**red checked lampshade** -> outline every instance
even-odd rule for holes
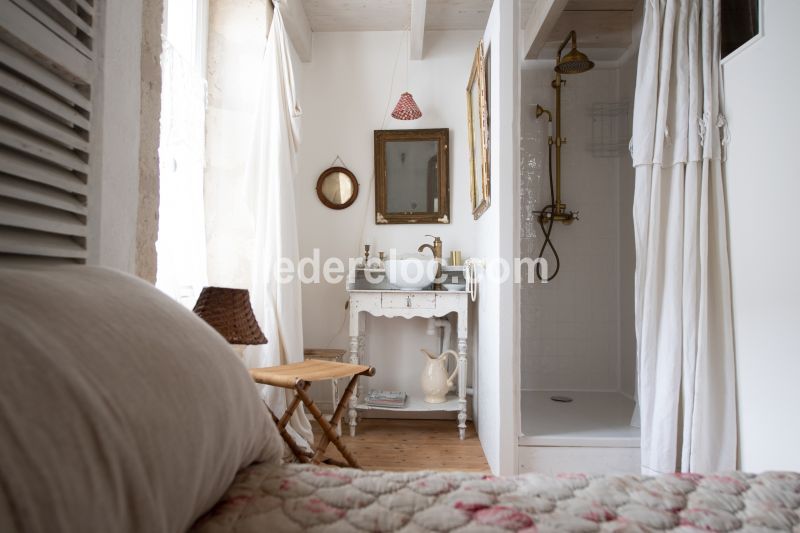
[[[415,120],[420,118],[422,114],[413,97],[409,92],[403,92],[391,115],[393,118],[401,120]]]

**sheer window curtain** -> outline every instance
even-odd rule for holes
[[[246,364],[250,367],[265,367],[300,362],[304,360],[301,285],[296,275],[288,283],[280,280],[280,269],[285,263],[298,264],[299,252],[294,192],[297,171],[296,156],[301,140],[301,112],[293,66],[293,50],[284,26],[280,2],[275,2],[271,25],[260,71],[261,81],[256,87],[258,91],[255,128],[252,137],[252,147],[245,173],[245,186],[254,221],[254,238],[252,247],[238,251],[241,255],[249,257],[252,265],[250,291],[255,314],[269,341],[268,345],[247,347],[244,354]],[[293,391],[263,385],[261,394],[275,413],[282,413],[294,396]],[[290,430],[307,442],[313,442],[311,427],[303,409],[298,409],[290,422]]]
[[[162,86],[159,161],[160,186],[158,239],[156,243],[157,255],[157,287],[188,307],[193,306],[200,291],[207,283],[204,201],[205,124],[206,102],[205,57],[207,16],[207,0],[168,0],[165,4],[165,18],[161,60],[162,72]]]
[[[636,325],[639,374],[638,393],[642,435],[642,473],[725,471],[735,469],[737,445],[734,362],[730,278],[722,164],[726,127],[721,108],[720,62],[720,0],[646,0],[639,56],[631,149],[635,168],[634,223],[636,246]]]
[[[266,346],[250,346],[244,352],[245,364],[254,368],[303,361],[303,342],[300,282],[278,283],[274,272],[282,257],[296,263],[298,259],[297,229],[294,208],[295,157],[300,141],[300,110],[295,89],[291,45],[286,34],[277,1],[274,11],[266,5],[270,29],[257,70],[249,70],[233,60],[225,65],[240,68],[235,75],[244,74],[244,83],[230,99],[255,119],[245,121],[231,113],[223,113],[232,120],[221,121],[218,113],[214,127],[225,127],[226,139],[246,138],[251,147],[238,154],[228,145],[214,147],[245,161],[243,172],[229,172],[204,182],[205,160],[207,93],[205,52],[207,44],[208,0],[166,0],[162,64],[163,75],[160,168],[161,175],[157,286],[191,308],[203,286],[207,285],[210,271],[214,285],[249,288],[255,314],[269,342]],[[291,392],[261,386],[262,395],[276,414],[284,412]],[[310,424],[303,411],[297,410],[288,429],[310,443],[313,439]],[[245,128],[245,135],[235,130],[236,126]],[[221,65],[217,56],[217,76]],[[224,20],[236,23],[236,17]]]

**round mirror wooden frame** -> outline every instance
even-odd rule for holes
[[[357,179],[351,171],[343,167],[331,167],[322,172],[317,181],[316,189],[319,200],[327,207],[336,210],[344,209],[353,204],[358,195],[359,187]],[[342,198],[343,201],[337,203],[334,198],[341,188],[341,183],[335,183],[338,174],[338,180],[342,180],[342,175],[348,179],[351,190],[349,195],[346,199]]]

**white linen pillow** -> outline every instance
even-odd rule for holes
[[[183,532],[221,497],[240,468],[259,461],[280,462],[283,444],[243,364],[223,338],[188,310],[140,279],[106,269],[77,266],[28,270],[0,269],[0,531],[53,532]]]

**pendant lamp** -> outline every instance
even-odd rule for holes
[[[409,92],[403,92],[391,115],[394,118],[400,120],[415,120],[420,118],[422,114],[413,97]]]

